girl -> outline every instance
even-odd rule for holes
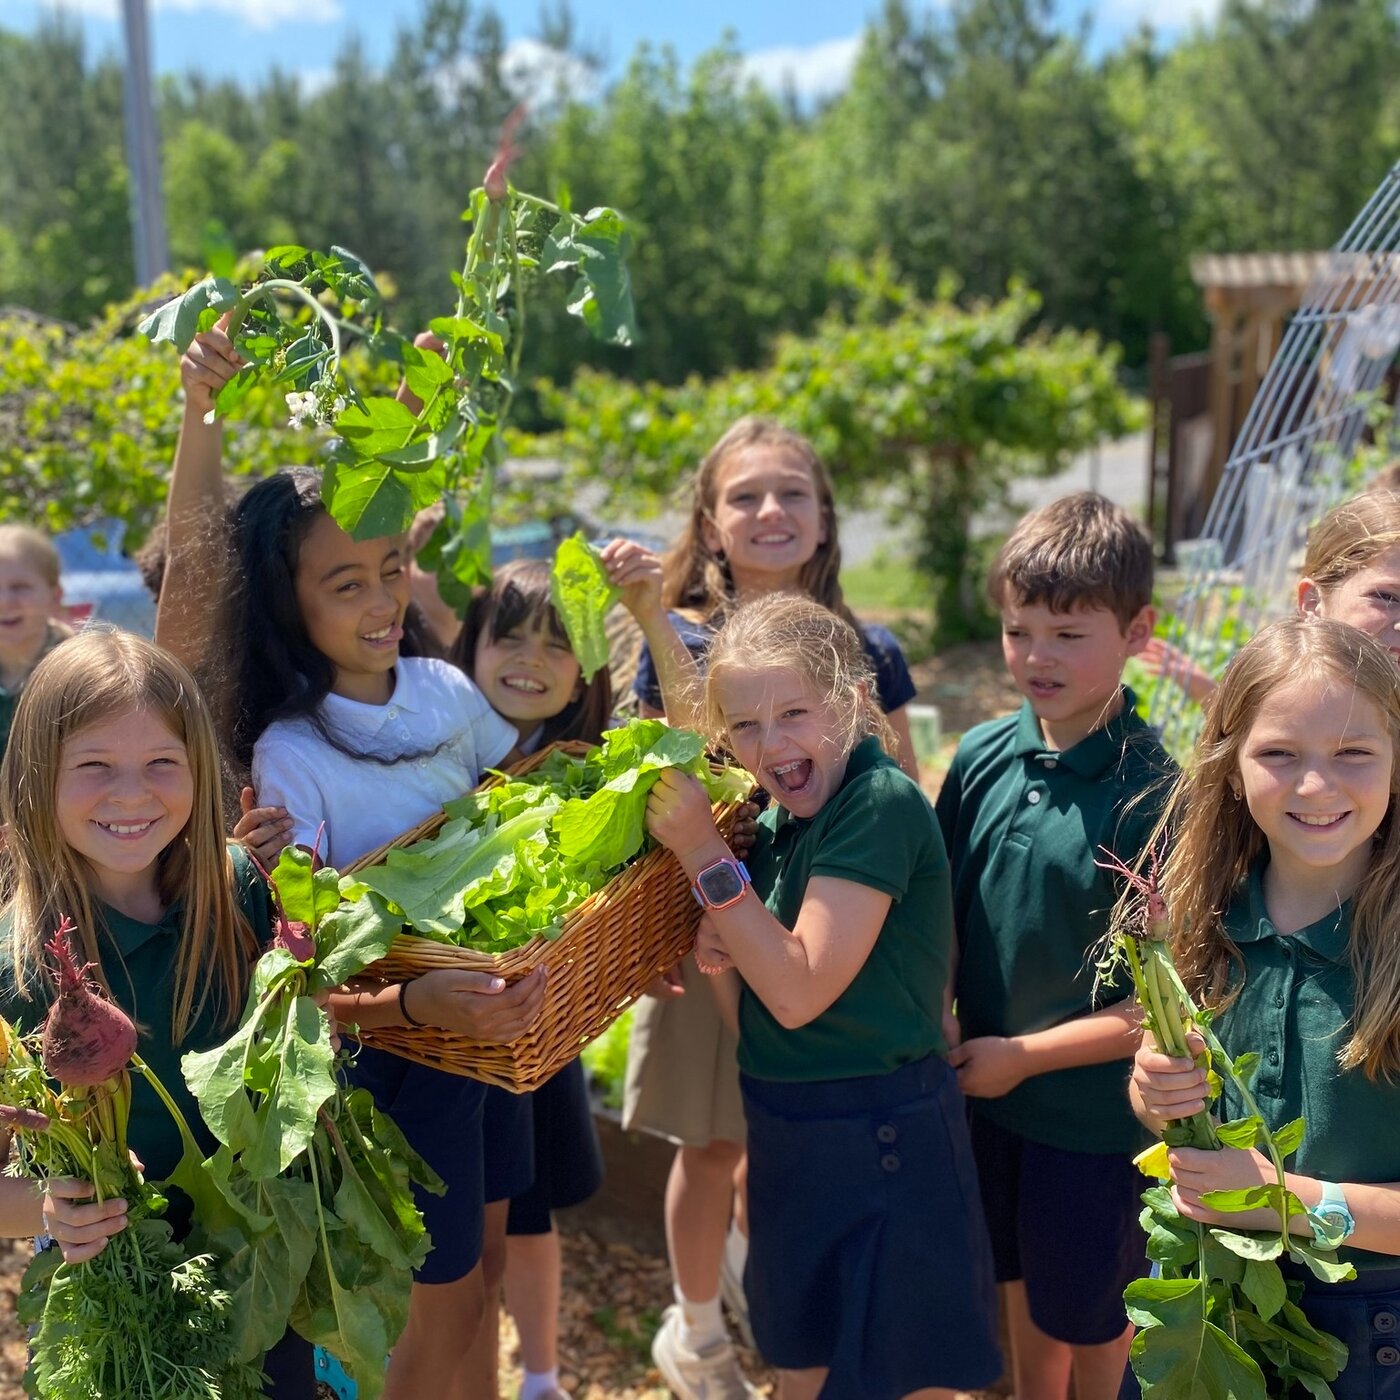
[[[886,755],[889,731],[873,698],[873,678],[856,630],[823,607],[797,595],[772,595],[739,607],[712,645],[703,701],[704,727],[753,773],[774,800],[761,819],[750,882],[717,833],[703,789],[689,777],[663,777],[648,800],[648,829],[674,852],[707,910],[695,956],[705,971],[738,970],[721,994],[737,1017],[742,1094],[748,1134],[752,1239],[745,1280],[756,1344],[780,1371],[779,1400],[889,1400],[983,1388],[1000,1373],[990,1248],[979,1200],[962,1097],[947,1061],[942,1016],[952,931],[949,865],[933,810],[920,789]],[[669,701],[679,680],[678,641],[662,667]]]
[[[476,1397],[498,1396],[497,1292],[504,1279],[506,1305],[517,1323],[524,1374],[519,1400],[567,1400],[558,1383],[558,1317],[562,1283],[560,1247],[551,1212],[586,1201],[601,1185],[602,1165],[582,1063],[576,1059],[531,1095],[517,1096],[496,1088],[487,1089],[485,1120],[488,1145],[484,1264],[487,1314],[470,1359]],[[450,657],[475,682],[495,710],[514,726],[522,754],[560,740],[598,743],[613,711],[608,670],[604,667],[586,684],[550,598],[550,566],[544,561],[518,560],[497,569],[491,587],[476,589]],[[496,1162],[490,1144],[521,1106],[533,1114],[533,1162]]]
[[[219,798],[219,764],[212,722],[188,671],[154,645],[124,632],[90,631],[64,644],[41,663],[24,689],[0,778],[0,810],[7,830],[8,898],[1,916],[0,1012],[23,1029],[33,1029],[47,1012],[42,948],[66,914],[74,920],[83,950],[112,996],[141,1029],[139,1050],[178,1103],[206,1153],[215,1148],[180,1072],[180,1056],[221,1044],[237,1021],[251,963],[271,936],[268,895],[242,848],[225,845]],[[87,1182],[50,1180],[42,1200],[29,1180],[0,1178],[0,1233],[10,1237],[49,1235],[73,1263],[93,1257],[127,1222],[125,1201],[92,1202]],[[134,1077],[128,1138],[152,1181],[166,1177],[182,1151],[175,1125],[145,1079]],[[310,1400],[314,1393],[310,1346],[290,1332],[267,1358],[268,1395]]]
[[[400,654],[409,599],[406,540],[402,535],[356,541],[321,506],[318,474],[293,468],[257,482],[240,500],[233,514],[222,646],[228,659],[227,749],[239,767],[251,767],[260,800],[287,813],[278,819],[280,838],[313,847],[342,869],[476,785],[482,771],[514,757],[516,733],[450,663]],[[471,1395],[463,1357],[482,1320],[483,1086],[365,1047],[355,1072],[447,1185],[446,1194],[418,1197],[435,1248],[415,1279],[407,1325],[390,1358],[384,1395],[390,1400],[429,1395],[454,1400]],[[221,330],[199,335],[181,361],[186,401],[167,514],[170,545],[157,625],[176,632],[184,646],[208,655],[211,605],[207,542],[222,517],[220,425],[203,422],[220,387],[240,367],[238,354]],[[545,968],[509,986],[483,974],[441,970],[395,986],[361,985],[331,998],[340,1024],[371,1030],[390,1025],[428,1024],[457,1029],[479,1039],[509,1042],[534,1022],[543,1007]]]
[[[624,1127],[655,1132],[678,1143],[666,1195],[666,1232],[677,1301],[652,1352],[671,1388],[687,1400],[720,1383],[731,1396],[750,1393],[738,1370],[720,1313],[720,1290],[748,1339],[741,1279],[744,1253],[742,1166],[744,1131],[733,1040],[687,961],[638,1004],[633,1024],[625,1090]],[[662,598],[686,646],[702,658],[726,610],[734,604],[788,589],[800,590],[856,626],[874,674],[878,700],[897,739],[901,765],[918,779],[905,708],[916,692],[898,644],[884,628],[858,625],[844,604],[839,582],[840,552],[832,484],[824,466],[807,440],[767,419],[751,417],[736,421],[701,463],[694,480],[689,520],[663,563]],[[643,647],[635,688],[643,715],[661,715],[662,698],[650,647]]]
[[[1368,633],[1400,659],[1400,495],[1392,488],[1376,486],[1335,507],[1312,528],[1296,597],[1298,612],[1304,616],[1329,618]],[[1142,655],[1154,674],[1164,674],[1180,685],[1188,697],[1200,703],[1215,691],[1217,682],[1182,651],[1161,638],[1153,638]]]
[[[1393,917],[1400,890],[1400,826],[1393,811],[1400,777],[1400,683],[1391,657],[1375,640],[1336,622],[1293,619],[1265,627],[1233,660],[1208,708],[1195,766],[1181,777],[1159,831],[1173,833],[1161,879],[1171,923],[1173,951],[1188,987],[1218,1013],[1213,1025],[1232,1057],[1251,1049],[1263,1057],[1253,1092],[1272,1129],[1303,1115],[1308,1129],[1286,1183],[1310,1211],[1289,1221],[1299,1236],[1341,1235],[1359,1277],[1354,1283],[1322,1286],[1305,1277],[1302,1308],[1313,1323],[1346,1341],[1351,1359],[1332,1391],[1341,1400],[1400,1395],[1394,1335],[1400,1304],[1400,966]],[[1278,1230],[1278,1214],[1266,1211],[1220,1215],[1201,1204],[1204,1192],[1273,1182],[1273,1167],[1256,1150],[1169,1150],[1177,1207],[1204,1224]],[[1145,1041],[1136,1057],[1129,1091],[1137,1113],[1154,1131],[1204,1108],[1205,1078],[1193,1062],[1163,1057]],[[1245,1113],[1228,1088],[1219,1111],[1228,1119]]]

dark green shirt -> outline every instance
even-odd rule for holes
[[[1134,695],[1128,690],[1120,716],[1062,753],[1048,747],[1029,704],[1016,713],[969,730],[956,753],[936,807],[952,864],[954,913],[959,945],[956,997],[963,1038],[1028,1034],[1051,1028],[1125,996],[1116,987],[1094,999],[1095,950],[1105,937],[1118,890],[1115,878],[1095,864],[1109,849],[1131,866],[1161,812],[1174,766],[1149,727],[1136,715]],[[1146,1140],[1129,1108],[1126,1093],[1128,1059],[1032,1076],[1003,1097],[971,1099],[974,1111],[1022,1137],[1063,1149],[1103,1154],[1133,1151]]]
[[[4,755],[18,702],[27,676],[10,690],[0,684],[0,759]],[[42,647],[31,666],[29,674],[47,654],[71,634],[70,630],[50,624]]]
[[[210,999],[181,1044],[174,1044],[172,1025],[174,975],[181,929],[181,907],[177,902],[157,925],[143,924],[103,904],[95,906],[106,926],[99,930],[100,961],[114,999],[140,1028],[138,1051],[176,1103],[206,1154],[218,1145],[203,1125],[195,1100],[186,1087],[179,1067],[182,1054],[205,1050],[220,1044],[231,1034],[241,1007],[235,1008],[233,1021],[225,1019]],[[152,1182],[164,1179],[179,1161],[181,1149],[178,1131],[166,1108],[142,1076],[132,1078],[132,1101],[127,1143],[144,1164],[146,1178]],[[10,949],[11,914],[0,915],[0,1015],[26,1033],[41,1027],[51,1000],[51,988],[46,978],[29,998],[18,995]],[[241,846],[231,846],[238,901],[261,948],[271,940],[270,903],[266,888]]]
[[[849,881],[889,894],[893,901],[871,952],[851,983],[825,1012],[800,1029],[785,1029],[746,986],[740,998],[739,1066],[753,1077],[790,1082],[841,1079],[882,1074],[946,1049],[942,1028],[942,1007],[951,941],[949,865],[929,799],[884,753],[876,739],[867,737],[852,750],[841,786],[813,817],[798,820],[775,802],[760,818],[760,840],[748,859],[755,888],[784,927],[794,929],[810,879],[821,876]]]
[[[1378,1183],[1400,1181],[1400,1084],[1368,1080],[1363,1070],[1342,1070],[1335,1059],[1349,1037],[1355,1005],[1355,982],[1348,958],[1351,904],[1289,935],[1280,934],[1265,912],[1260,866],[1256,867],[1223,916],[1224,929],[1244,958],[1239,995],[1213,1024],[1221,1042],[1233,1057],[1250,1050],[1261,1056],[1251,1091],[1269,1127],[1275,1129],[1300,1116],[1306,1120],[1305,1137],[1290,1167],[1303,1175],[1335,1182]],[[1396,1268],[1396,1257],[1358,1250],[1341,1251],[1359,1269]],[[1225,1119],[1245,1116],[1245,1107],[1227,1082],[1219,1109]]]

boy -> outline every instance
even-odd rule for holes
[[[22,525],[0,525],[0,757],[4,753],[18,696],[27,678],[44,655],[72,633],[70,628],[53,620],[61,608],[60,561],[52,542],[38,530]]]
[[[960,744],[936,806],[952,864],[958,954],[956,1012],[963,1041],[949,1053],[969,1102],[975,1154],[1011,1342],[1017,1400],[1065,1400],[1072,1374],[1077,1400],[1109,1400],[1118,1393],[1132,1336],[1121,1298],[1126,1284],[1146,1271],[1138,1198],[1145,1185],[1130,1160],[1144,1140],[1127,1104],[1126,1081],[1140,1030],[1132,1001],[1094,1009],[1094,960],[1117,893],[1112,877],[1096,864],[1107,848],[1132,865],[1160,812],[1172,764],[1120,681],[1125,664],[1153,635],[1152,556],[1149,540],[1126,512],[1093,492],[1064,498],[1023,518],[999,553],[987,585],[1002,618],[1004,657],[1025,702],[1018,713],[972,728]]]

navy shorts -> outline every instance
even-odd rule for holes
[[[551,1231],[553,1210],[579,1205],[594,1195],[602,1183],[603,1165],[582,1061],[575,1059],[554,1075],[530,1096],[533,1105],[535,1181],[527,1191],[512,1198],[508,1218],[508,1235],[542,1235]]]
[[[980,1207],[963,1098],[947,1062],[934,1055],[882,1076],[804,1083],[779,1083],[740,1075],[748,1130],[750,1247],[744,1280],[757,1347],[769,1363],[783,1369],[830,1368],[821,1400],[892,1400],[924,1387],[982,1390],[1001,1376],[991,1252]]]
[[[487,1086],[485,1094],[482,1134],[484,1161],[484,1201],[489,1203],[507,1200],[528,1190],[534,1180],[535,1168],[533,1093],[517,1094],[496,1086]]]
[[[985,1213],[991,1235],[997,1283],[1024,1282],[1030,1318],[1042,1332],[1063,1343],[1076,1346],[1100,1345],[1117,1339],[1128,1325],[1122,1294],[1129,1283],[1149,1273],[1145,1239],[1139,1222],[1141,1195],[1148,1185],[1128,1155],[1079,1153],[1034,1142],[1002,1128],[974,1111],[971,1115],[971,1133]]]
[[[1306,1278],[1301,1306],[1311,1324],[1334,1335],[1348,1345],[1349,1361],[1337,1380],[1330,1383],[1335,1400],[1400,1400],[1400,1268],[1358,1271],[1356,1280],[1329,1286]]]
[[[266,1400],[314,1400],[316,1393],[316,1383],[312,1344],[289,1329],[278,1343],[267,1352],[262,1362],[262,1368],[267,1379],[263,1394]]]
[[[484,1180],[482,1120],[486,1086],[477,1081],[420,1065],[366,1045],[360,1050],[350,1074],[352,1082],[370,1090],[377,1106],[391,1117],[413,1147],[447,1184],[444,1194],[436,1195],[414,1187],[414,1196],[430,1236],[432,1248],[422,1267],[413,1274],[416,1283],[447,1284],[465,1277],[482,1259]]]

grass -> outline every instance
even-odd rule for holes
[[[928,589],[907,558],[881,549],[862,564],[843,567],[841,574],[841,582],[846,599],[854,611],[877,613],[917,611],[927,612]]]

